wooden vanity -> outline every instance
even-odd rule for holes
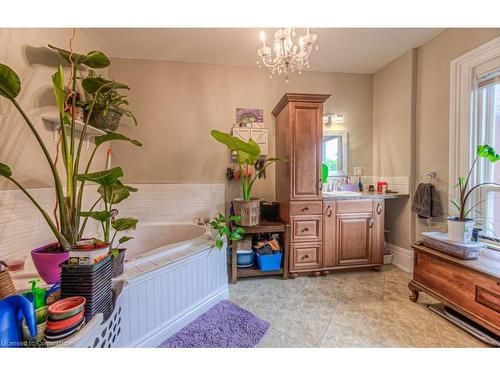
[[[306,273],[316,276],[329,274],[332,270],[366,267],[379,269],[383,263],[385,199],[400,197],[387,195],[366,194],[350,199],[323,196],[321,174],[322,165],[323,113],[323,103],[330,95],[304,94],[285,94],[272,112],[276,119],[276,155],[291,162],[276,164],[276,199],[280,205],[280,216],[283,221],[290,224],[291,229],[290,242],[289,271],[292,278],[301,273]]]

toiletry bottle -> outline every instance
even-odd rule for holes
[[[363,185],[361,181],[361,177],[358,177],[358,189],[361,193],[363,190]]]

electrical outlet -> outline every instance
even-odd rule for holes
[[[354,167],[354,176],[362,176],[363,171],[362,167]]]

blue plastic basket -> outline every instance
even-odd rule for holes
[[[259,269],[262,271],[273,271],[278,270],[282,267],[281,266],[283,255],[282,251],[280,253],[269,255],[260,255],[256,252]]]

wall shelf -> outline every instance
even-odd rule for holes
[[[59,135],[60,123],[58,116],[42,116],[42,120],[43,120],[47,127],[52,128],[54,133],[54,144],[58,143],[59,139]],[[106,132],[100,129],[87,125],[85,136],[87,150],[90,146],[90,138],[92,138],[106,134]],[[84,122],[77,120],[76,119],[75,124],[77,133],[81,134],[84,126]],[[65,125],[67,129],[70,129],[70,125]]]

